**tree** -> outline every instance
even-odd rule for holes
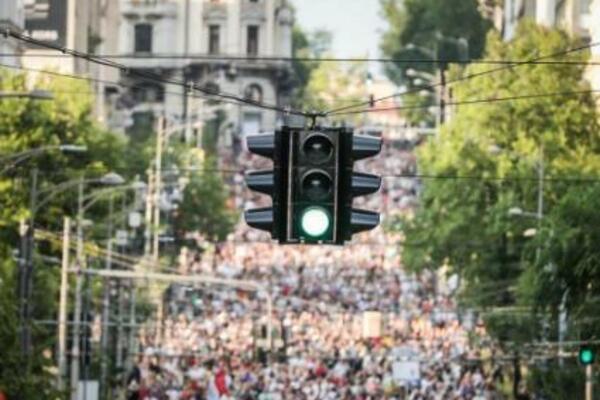
[[[541,277],[548,273],[547,279],[558,279],[550,266],[550,259],[563,261],[562,268],[571,269],[576,262],[582,269],[576,286],[567,278],[566,286],[579,293],[584,282],[596,279],[590,263],[595,258],[563,254],[536,255],[544,239],[524,237],[523,232],[536,224],[535,220],[509,217],[508,210],[516,205],[526,210],[536,210],[538,189],[536,175],[540,154],[544,154],[545,178],[597,176],[600,165],[600,141],[595,103],[590,94],[540,97],[521,101],[504,101],[456,108],[452,121],[441,129],[439,137],[426,143],[418,152],[421,174],[441,177],[425,181],[420,206],[413,216],[405,217],[397,226],[412,245],[404,250],[405,264],[412,269],[435,269],[444,264],[463,278],[462,302],[465,306],[483,308],[499,307],[525,313],[520,319],[514,311],[487,317],[489,332],[502,343],[513,342],[522,343],[543,337],[543,322],[556,315],[556,306],[565,290]],[[456,101],[501,97],[519,94],[579,91],[588,87],[583,78],[584,65],[528,65],[478,77],[453,86]],[[523,23],[518,29],[514,40],[506,44],[495,33],[488,36],[486,56],[493,59],[524,59],[533,54],[555,53],[578,44],[563,32],[539,27],[531,23]],[[562,209],[563,227],[573,223],[572,213],[578,213],[579,219],[589,221],[589,229],[597,221],[591,217],[593,203],[586,203],[594,194],[577,193],[582,184],[558,179],[545,184],[544,196],[547,219],[544,224],[554,224],[554,213]],[[552,230],[555,240],[574,250],[583,242],[592,242],[593,237],[561,227]],[[584,61],[588,55],[579,52],[563,59]],[[484,71],[487,67],[471,65],[467,69],[468,74]],[[574,234],[565,243],[564,232]],[[579,208],[572,204],[580,198]],[[582,294],[589,299],[589,290]]]
[[[367,64],[362,62],[353,62],[351,63],[322,63],[312,72],[310,80],[306,88],[303,103],[303,108],[309,110],[324,111],[366,101],[368,97],[366,84],[367,74]],[[352,117],[355,119],[363,118],[359,114]],[[345,115],[341,120],[347,120]],[[333,119],[340,119],[338,116]]]
[[[449,0],[445,1],[429,0],[381,0],[383,15],[389,25],[389,29],[384,33],[381,44],[381,49],[386,56],[395,59],[428,58],[428,55],[416,50],[407,50],[407,46],[411,44],[437,50],[436,58],[443,59],[460,59],[464,50],[453,39],[465,38],[468,44],[468,58],[478,58],[483,54],[486,34],[492,25],[480,14],[478,0]],[[404,73],[406,68],[415,68],[433,72],[436,66],[432,64],[411,64],[400,63],[386,65],[386,71],[389,77],[399,85],[406,81]]]
[[[33,347],[29,370],[25,369],[25,363],[20,354],[17,317],[18,304],[16,294],[17,269],[14,250],[18,247],[18,232],[19,220],[28,218],[32,211],[28,208],[31,182],[29,178],[33,169],[39,170],[38,188],[42,193],[39,198],[44,198],[62,182],[75,180],[84,174],[86,178],[99,177],[109,171],[115,171],[127,176],[128,169],[124,155],[125,139],[102,129],[95,123],[91,112],[93,102],[87,84],[69,79],[48,79],[41,77],[34,82],[35,87],[52,91],[55,98],[51,101],[38,101],[27,99],[0,100],[0,153],[7,156],[45,146],[72,144],[86,146],[88,150],[85,154],[64,154],[59,151],[49,151],[16,165],[6,164],[6,172],[0,178],[0,252],[3,261],[0,266],[0,346],[2,353],[0,360],[0,387],[9,397],[38,398],[57,398],[50,383],[53,378],[48,369],[54,362],[46,356],[55,346],[55,330],[36,325],[32,329]],[[48,301],[49,297],[58,298],[58,270],[46,266],[39,257],[34,257],[33,311],[35,319],[44,320],[56,318],[56,301]],[[76,207],[74,187],[60,191],[56,191],[52,201],[48,202],[36,216],[36,227],[58,227],[64,214],[73,215]],[[12,74],[2,72],[0,76],[0,90],[21,92],[30,90],[30,81],[25,74]],[[41,246],[50,254],[55,253],[57,249],[37,243],[39,255]],[[99,211],[95,209],[88,214],[98,216]]]
[[[330,50],[332,37],[331,32],[324,30],[319,30],[307,34],[299,26],[294,26],[292,41],[292,54],[294,58],[292,65],[294,71],[295,83],[295,89],[293,99],[294,106],[302,106],[305,99],[307,86],[313,73],[319,66],[321,62],[305,60],[312,58],[319,58]]]
[[[231,232],[237,219],[237,214],[228,200],[229,196],[219,173],[214,170],[214,162],[208,159],[205,163],[205,170],[191,174],[183,196],[183,201],[179,208],[175,223],[176,229],[180,237],[186,233],[197,232],[210,239],[221,241]]]

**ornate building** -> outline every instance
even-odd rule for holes
[[[102,36],[107,38],[102,52],[116,52],[122,62],[133,70],[150,71],[165,78],[209,89],[215,92],[224,92],[273,104],[288,105],[292,83],[290,62],[271,58],[292,57],[293,12],[285,0],[120,0],[117,21],[109,17]],[[136,86],[132,89],[104,88],[106,109],[118,110],[109,121],[115,127],[147,122],[158,113],[162,113],[172,120],[192,120],[201,129],[204,122],[218,118],[217,137],[226,144],[240,140],[245,134],[274,129],[281,116],[273,111],[262,110],[255,107],[220,103],[187,95],[181,86],[165,85],[136,79],[135,74],[120,74],[119,81]],[[193,133],[187,132],[186,141],[199,140]],[[110,38],[112,32],[119,32],[116,37]]]

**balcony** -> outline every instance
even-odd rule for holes
[[[136,19],[143,17],[148,19],[175,18],[177,17],[177,6],[176,2],[165,0],[128,0],[122,2],[122,13],[125,18],[132,19]]]
[[[240,0],[241,4],[241,18],[244,20],[249,20],[262,21],[266,19],[266,0],[251,1],[247,0]]]
[[[205,20],[213,20],[226,19],[227,15],[227,2],[222,0],[205,0],[204,5],[203,16]]]

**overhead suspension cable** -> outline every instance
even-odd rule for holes
[[[272,111],[277,111],[282,113],[307,117],[315,117],[316,114],[284,107],[273,104],[269,104],[218,90],[198,86],[193,83],[189,83],[173,79],[164,78],[157,74],[129,67],[123,64],[72,49],[51,44],[41,41],[15,31],[9,29],[4,31],[4,35],[36,46],[62,52],[64,54],[77,58],[82,59],[95,64],[117,69],[126,75],[134,76],[158,83],[182,87],[186,90],[192,92],[199,92],[206,95],[212,96],[234,101],[238,103]]]
[[[480,105],[492,104],[500,102],[514,101],[550,97],[561,97],[600,93],[600,90],[583,90],[579,91],[574,91],[554,92],[530,94],[504,97],[494,97],[481,99],[458,101],[445,102],[445,106]],[[51,71],[40,69],[0,63],[0,67],[10,69],[14,69],[60,77],[117,86],[130,89],[144,88],[144,84],[140,83],[136,84],[127,84],[119,82],[78,75]],[[401,111],[421,109],[428,109],[432,107],[439,107],[439,104],[423,105],[425,104],[417,104],[415,105],[405,105],[401,106],[372,108],[348,111],[336,113],[336,115],[349,115],[393,111]],[[216,101],[221,103],[238,105],[238,103],[231,100],[227,100],[207,95],[187,93],[186,96],[193,98]],[[60,93],[93,95],[93,92],[70,91],[56,91],[56,93]],[[170,91],[164,91],[165,94],[180,95],[182,93]],[[426,90],[426,86],[420,86],[419,89]]]
[[[17,65],[13,65],[0,63],[0,67],[4,68],[24,71],[38,73],[46,75],[97,83],[101,83],[107,85],[113,85],[128,89],[141,89],[145,88],[144,83],[130,84],[85,76],[47,70],[39,68],[25,67]],[[210,95],[185,93],[185,95],[190,98],[194,98],[219,102],[220,103],[239,105],[239,103],[232,100],[228,100],[220,98],[216,98]],[[72,91],[74,92],[62,91],[52,91],[58,93],[84,94],[91,95],[95,93],[90,92]],[[164,94],[168,94],[181,96],[183,93],[170,91],[163,91]]]
[[[479,77],[530,64],[533,62],[537,62],[567,55],[576,52],[582,51],[600,45],[600,41],[595,43],[591,43],[573,48],[564,50],[550,54],[536,57],[530,59],[509,64],[483,71],[471,73],[446,82],[439,81],[417,89],[411,89],[382,97],[359,102],[345,106],[329,110],[324,113],[324,116],[332,116],[344,111],[354,109],[360,107],[370,106],[383,101],[410,94],[415,93],[425,88],[430,89],[434,89],[443,85],[448,85],[473,79]]]
[[[459,101],[452,101],[444,103],[447,106],[472,105],[481,105],[492,104],[500,102],[514,101],[550,97],[564,97],[600,93],[600,89],[588,90],[572,91],[556,92],[529,94],[504,97],[493,97],[484,99],[480,99]],[[427,105],[420,104],[416,105],[412,105],[392,107],[374,108],[346,111],[337,113],[334,115],[346,115],[392,111],[400,111],[420,109],[428,109],[431,107],[442,107],[438,104]]]
[[[156,53],[152,54],[94,54],[95,57],[117,60],[134,60],[138,59],[143,60],[191,60],[219,62],[238,61],[246,61],[250,63],[263,61],[268,62],[298,62],[321,63],[323,62],[358,63],[366,62],[408,64],[447,64],[470,65],[506,65],[520,63],[525,63],[531,65],[560,65],[591,66],[600,65],[600,62],[590,61],[551,60],[541,61],[508,60],[476,59],[431,59],[409,58],[405,59],[395,58],[371,58],[349,57],[308,57],[256,56],[215,55],[205,54],[167,54]],[[70,57],[69,55],[53,53],[39,54],[28,53],[24,54],[0,53],[0,57],[11,57],[20,58],[24,57],[39,58],[61,58]]]

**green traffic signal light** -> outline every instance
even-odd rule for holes
[[[323,207],[309,207],[301,213],[301,228],[304,233],[312,238],[318,238],[324,235],[329,229],[331,225],[331,216]]]
[[[595,350],[588,346],[582,346],[579,351],[579,361],[584,365],[589,365],[594,363],[595,359]]]

